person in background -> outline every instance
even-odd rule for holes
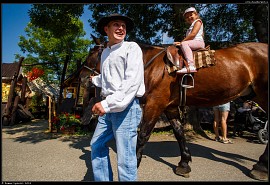
[[[229,114],[230,108],[230,102],[220,105],[218,105],[213,107],[214,114],[214,118],[213,127],[215,135],[215,141],[217,141],[221,142],[225,144],[232,144],[233,142],[229,139],[227,137],[227,119]],[[221,131],[222,135],[220,138],[219,133],[219,124],[221,124]]]
[[[251,101],[248,100],[244,102],[242,107],[240,107],[236,110],[241,113],[242,113],[246,111],[252,111],[250,110],[255,111],[259,108],[255,105],[257,104],[255,104]]]
[[[205,47],[205,44],[203,36],[204,34],[203,27],[203,23],[201,19],[200,18],[198,13],[194,7],[189,7],[191,8],[186,9],[183,15],[185,19],[185,20],[190,26],[186,32],[186,37],[180,42],[174,42],[174,45],[179,46],[180,46],[181,49],[188,64],[188,66],[184,66],[182,69],[177,71],[177,73],[192,73],[197,72],[194,61],[193,56],[192,50],[195,50],[200,49]]]
[[[95,103],[91,111],[95,114],[99,115],[97,125],[90,143],[91,149],[91,158],[94,177],[94,181],[113,181],[113,176],[107,143],[115,138],[116,146],[118,177],[119,181],[137,181],[137,159],[136,155],[137,135],[137,128],[141,120],[142,114],[142,110],[140,106],[138,97],[142,97],[145,92],[143,55],[141,49],[137,43],[124,41],[127,32],[131,31],[134,26],[133,20],[128,17],[117,14],[112,14],[99,20],[97,27],[98,32],[103,35],[108,37],[107,47],[102,51],[101,58],[101,74],[94,76],[90,76],[90,81],[96,86],[101,87],[101,94],[103,101]]]

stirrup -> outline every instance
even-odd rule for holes
[[[194,88],[194,78],[193,77],[190,73],[188,74],[183,75],[181,82],[181,86],[184,88]],[[192,84],[191,85],[187,84],[185,84],[188,77],[191,78],[192,82]],[[185,82],[182,81],[186,80],[185,81]]]

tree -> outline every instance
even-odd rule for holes
[[[268,43],[268,35],[269,35],[268,31],[268,27],[269,17],[268,18],[269,13],[269,9],[268,5],[264,5],[258,4],[257,7],[255,7],[253,23],[257,37],[257,38],[260,42],[267,43]]]
[[[58,78],[61,74],[60,81],[60,96],[58,100],[61,104],[63,88],[63,83],[66,75],[66,71],[69,66],[74,66],[75,61],[80,60],[87,55],[87,48],[91,42],[86,39],[80,39],[86,34],[83,30],[83,23],[79,19],[83,12],[83,4],[34,4],[32,8],[29,11],[30,20],[33,26],[32,28],[50,35],[51,38],[55,40],[56,45],[52,45],[54,42],[46,41],[47,45],[44,44],[44,38],[33,39],[29,40],[29,44],[36,46],[36,55],[39,60],[43,56],[51,57],[46,61],[50,61],[50,63],[57,62],[57,64],[54,64],[54,68],[57,72]],[[47,46],[48,48],[41,50],[38,47],[40,43],[42,47]],[[35,31],[28,35],[35,37],[36,35]],[[26,41],[26,40],[22,38],[22,43]],[[28,49],[30,46],[28,44]],[[29,60],[31,58],[29,55]],[[63,70],[60,72],[61,68]],[[43,36],[42,34],[39,36]]]
[[[81,32],[79,37],[75,37],[72,42],[72,44],[66,42],[58,38],[53,37],[50,31],[45,31],[41,28],[37,28],[30,22],[25,29],[26,34],[28,38],[23,37],[25,36],[20,36],[20,41],[18,44],[22,51],[25,53],[27,52],[28,54],[24,62],[26,64],[40,64],[44,70],[45,74],[41,77],[49,83],[50,82],[59,83],[65,58],[67,52],[71,52],[71,60],[68,66],[67,75],[69,75],[74,72],[76,61],[86,57],[88,53],[88,47],[90,44],[90,40],[81,38],[86,32]],[[33,68],[31,65],[29,66],[25,65],[25,72],[29,71]],[[72,47],[70,47],[66,50],[67,44]]]
[[[84,5],[82,4],[34,4],[31,6],[33,6],[29,11],[30,21],[36,26],[45,30],[49,31],[57,38],[61,38],[66,35],[74,35],[78,34],[81,30],[81,26],[77,24],[77,20],[79,19],[83,12],[83,9]]]
[[[255,4],[90,4],[88,8],[89,10],[93,11],[92,19],[89,20],[90,26],[95,28],[98,20],[105,15],[113,13],[118,13],[129,16],[134,20],[135,26],[134,30],[128,34],[127,39],[148,44],[161,44],[162,33],[166,33],[175,40],[182,40],[185,36],[185,31],[188,26],[183,19],[183,13],[185,9],[191,6],[195,6],[201,17],[204,23],[205,35],[205,39],[206,43],[213,44],[214,48],[225,47],[236,43],[256,41],[258,40],[260,36],[268,37],[268,4],[261,5]]]
[[[98,20],[102,17],[113,13],[117,13],[128,16],[134,20],[135,26],[134,30],[129,33],[126,38],[128,40],[133,40],[137,42],[149,44],[161,44],[162,36],[158,32],[161,30],[166,30],[167,28],[166,18],[171,14],[171,9],[170,5],[166,4],[90,4],[88,9],[93,12],[92,19],[89,19],[90,27],[97,28],[97,24]],[[100,35],[99,34],[96,29],[96,34]],[[105,38],[101,36],[103,39]]]

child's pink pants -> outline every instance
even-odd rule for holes
[[[189,65],[194,65],[194,61],[193,57],[192,50],[195,50],[200,49],[205,47],[205,45],[204,41],[194,40],[189,40],[187,41],[183,41],[180,46],[185,57],[185,58],[187,61]]]

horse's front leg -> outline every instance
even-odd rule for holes
[[[176,116],[165,111],[165,114],[171,125],[172,125],[174,134],[179,146],[181,155],[181,159],[176,168],[175,171],[176,174],[179,175],[186,177],[186,178],[189,177],[189,172],[191,172],[191,169],[188,163],[190,162],[188,161],[192,161],[191,156],[191,154],[186,144],[186,140],[185,138],[183,124],[179,121],[180,120],[174,117]]]
[[[137,167],[139,167],[142,157],[142,155],[145,145],[148,141],[150,137],[156,123],[163,110],[161,107],[157,106],[150,106],[155,104],[151,104],[150,101],[144,106],[143,111],[143,118],[139,126],[138,133],[137,142],[137,146],[136,150],[137,154]]]

